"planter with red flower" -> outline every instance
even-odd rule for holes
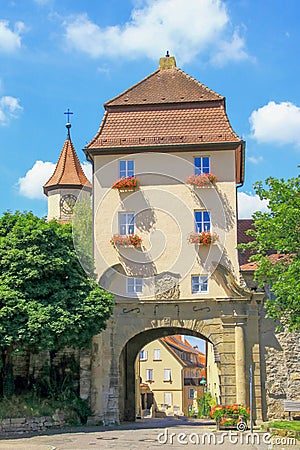
[[[114,234],[110,241],[114,248],[122,247],[124,248],[128,247],[141,248],[142,238],[135,234],[131,235],[126,235]]]
[[[187,183],[196,187],[211,187],[215,185],[218,180],[216,176],[210,173],[205,173],[203,174],[194,174],[187,177],[186,182]]]
[[[136,177],[132,176],[128,177],[123,177],[117,180],[112,186],[113,189],[117,189],[120,192],[131,192],[137,189],[140,183],[138,179]]]
[[[214,244],[218,239],[218,235],[214,233],[212,233],[208,231],[205,231],[201,232],[191,232],[189,235],[188,241],[193,244],[196,244],[200,246],[208,246]]]
[[[210,416],[216,421],[218,429],[246,429],[247,420],[249,419],[250,415],[249,407],[244,405],[234,404],[232,405],[219,405],[215,406],[211,409]],[[241,427],[240,424],[244,424],[244,427]]]

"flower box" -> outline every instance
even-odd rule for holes
[[[114,234],[110,241],[114,248],[121,247],[133,247],[137,248],[141,247],[142,239],[142,238],[135,234],[133,235],[124,235]]]
[[[247,427],[247,419],[249,419],[249,408],[243,405],[233,404],[235,405],[218,405],[212,408],[210,414],[211,418],[212,418],[216,421],[218,429],[238,429],[241,431]],[[239,424],[243,424],[244,426],[239,428]]]
[[[138,188],[140,182],[139,181],[136,177],[123,177],[119,179],[112,185],[113,190],[114,189],[120,190],[118,191],[120,192],[129,192],[133,191],[137,188]]]
[[[194,174],[187,177],[186,182],[187,183],[197,187],[211,187],[216,184],[218,180],[216,176],[212,174],[209,173],[205,174],[207,173],[203,174]]]
[[[247,428],[247,421],[244,416],[234,416],[228,415],[217,420],[217,429],[220,430],[232,429],[241,431],[245,431]],[[242,424],[243,426],[240,425]]]
[[[199,232],[191,232],[189,236],[188,241],[193,244],[196,244],[200,246],[208,246],[214,244],[218,239],[218,238],[217,234],[203,231],[204,232],[197,233]]]

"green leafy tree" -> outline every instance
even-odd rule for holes
[[[271,299],[267,300],[266,305],[269,317],[280,321],[282,325],[287,326],[291,330],[300,330],[300,188],[300,176],[286,180],[269,177],[264,184],[259,182],[254,185],[255,191],[259,196],[261,200],[267,200],[269,210],[265,212],[257,212],[253,215],[254,221],[254,230],[249,230],[248,234],[253,236],[253,242],[239,246],[245,249],[249,248],[254,254],[250,259],[256,262],[258,267],[255,273],[255,278],[261,287],[266,284],[270,287],[273,294]],[[272,260],[269,256],[272,252],[282,255],[279,259]]]
[[[94,270],[93,247],[93,227],[92,200],[90,195],[83,191],[80,195],[74,207],[72,219],[73,237],[74,246],[81,265],[89,276],[93,277]]]
[[[91,337],[101,331],[112,312],[113,304],[113,296],[100,288],[92,278],[87,276],[80,264],[73,246],[72,229],[71,224],[63,225],[54,221],[48,222],[28,212],[22,213],[18,212],[14,213],[7,212],[0,219],[0,349],[2,353],[2,379],[4,393],[9,394],[7,387],[12,379],[11,362],[12,354],[16,349],[33,351],[46,350],[54,352],[65,347],[84,348],[90,344]]]

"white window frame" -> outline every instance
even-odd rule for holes
[[[139,356],[140,361],[147,361],[148,359],[148,351],[143,349],[143,350],[140,351],[140,358]]]
[[[154,349],[153,356],[153,360],[156,361],[160,361],[161,359],[161,353],[160,349]]]
[[[210,211],[206,210],[195,210],[194,213],[195,228],[195,232],[199,233],[204,232],[211,232],[211,215]],[[200,218],[196,218],[197,213],[199,215],[200,213]],[[208,213],[209,219],[208,221],[206,216],[205,217]]]
[[[168,406],[172,406],[173,401],[173,397],[172,392],[164,392],[164,404]]]
[[[170,369],[164,369],[164,381],[172,381],[172,370]]]
[[[142,294],[143,290],[143,278],[141,277],[127,277],[126,282],[126,290],[127,294],[135,295],[140,294]]]
[[[135,216],[133,212],[120,212],[118,217],[119,221],[119,234],[123,236],[129,235],[133,235],[135,232]]]
[[[191,278],[191,288],[192,294],[207,293],[208,293],[208,276],[206,275],[192,275]],[[195,282],[197,278],[198,278],[198,283],[199,288],[197,291],[193,290],[193,287]],[[194,279],[195,281],[193,281]]]
[[[134,160],[120,160],[119,163],[119,177],[121,178],[134,177],[135,175],[135,167]],[[132,168],[130,167],[128,166],[132,166]]]
[[[152,368],[148,369],[146,369],[146,381],[154,381],[154,372]]]
[[[188,391],[188,398],[191,399],[195,399],[195,395],[196,389],[192,388],[189,388]],[[191,392],[193,392],[193,396],[191,396]]]
[[[210,173],[210,157],[208,156],[195,156],[194,159],[194,172],[196,175],[199,174]],[[200,159],[200,163],[199,167],[197,166],[196,165],[196,159]],[[207,162],[203,160],[208,159],[208,166],[204,163]]]

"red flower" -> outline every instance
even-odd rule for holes
[[[126,247],[132,247],[130,246],[136,247],[140,247],[142,242],[142,238],[137,235],[122,235],[116,234],[110,239],[110,243],[116,248],[117,246]]]
[[[209,245],[217,241],[218,240],[218,236],[215,233],[207,232],[204,231],[199,233],[197,232],[191,232],[188,239],[190,243],[192,243],[200,245]]]
[[[139,181],[136,177],[130,176],[132,177],[123,177],[119,179],[114,183],[113,182],[112,188],[115,189],[121,190],[124,189],[134,189],[139,186]]]
[[[206,174],[198,174],[190,175],[190,176],[186,178],[186,183],[200,187],[204,187],[214,185],[218,180],[216,176],[212,174],[208,173],[209,174],[204,173]]]

